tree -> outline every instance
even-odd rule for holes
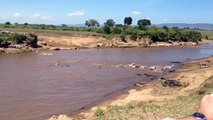
[[[90,19],[85,21],[85,25],[89,27],[99,27],[99,22],[97,20],[93,19]]]
[[[119,27],[123,27],[123,25],[121,24],[117,24],[114,26]]]
[[[124,25],[127,25],[128,26],[132,24],[133,19],[130,17],[125,17],[124,20]]]
[[[90,23],[87,19],[85,22],[86,27],[87,26],[90,27]]]
[[[108,19],[104,24],[106,25],[104,26],[114,27],[115,25],[115,23],[113,19]]]
[[[5,22],[5,25],[11,25],[11,23],[9,22]]]
[[[61,24],[62,27],[69,27],[65,24]]]
[[[109,26],[105,25],[103,28],[104,33],[109,34],[111,33],[111,30]]]
[[[27,24],[29,23],[24,23],[25,26],[29,25]]]
[[[163,26],[162,29],[165,29],[168,33],[169,29],[167,26],[166,26]]]
[[[139,28],[141,29],[145,29],[146,27],[151,25],[151,21],[147,19],[142,19],[138,20],[138,24],[137,22]]]

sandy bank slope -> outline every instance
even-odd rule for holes
[[[122,48],[127,47],[158,47],[177,46],[194,46],[198,44],[194,42],[160,42],[152,43],[150,39],[149,38],[145,38],[137,39],[136,41],[132,40],[128,37],[126,37],[125,41],[122,41],[120,37],[119,36],[115,37],[115,35],[112,39],[112,36],[108,38],[100,36],[93,35],[69,34],[64,34],[52,32],[53,33],[39,33],[41,32],[37,33],[39,41],[39,43],[37,43],[45,48],[49,48],[56,47],[63,49],[83,48],[87,48],[106,47],[118,47]],[[199,43],[206,43],[207,41],[206,39]]]
[[[159,101],[166,101],[168,100],[177,98],[179,96],[186,96],[193,92],[197,91],[203,84],[207,79],[213,75],[213,57],[202,59],[183,63],[183,66],[179,69],[173,73],[170,74],[166,76],[167,79],[171,79],[180,81],[184,86],[179,88],[172,88],[166,87],[166,88],[162,86],[160,81],[155,81],[146,85],[143,86],[143,87],[130,90],[129,92],[114,99],[92,108],[93,109],[84,112],[72,118],[65,115],[58,116],[54,116],[48,120],[74,120],[83,119],[87,120],[92,119],[92,117],[97,109],[98,108],[106,109],[107,106],[112,105],[125,105],[131,102],[137,103],[138,102],[154,100]],[[206,67],[201,69],[199,67],[199,63],[202,62],[207,60],[211,60],[210,67]]]

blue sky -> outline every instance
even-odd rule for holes
[[[123,19],[127,16],[131,16],[135,22],[132,23],[136,24],[138,19],[147,18],[151,20],[153,24],[166,23],[213,23],[213,0],[0,0],[0,22],[3,23],[7,21],[14,22],[22,23],[29,22],[27,23],[46,24],[84,24],[86,19],[94,19],[98,20],[101,24],[109,18],[113,19],[117,23],[123,23]]]

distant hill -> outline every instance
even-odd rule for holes
[[[182,23],[162,23],[164,24],[159,24],[154,26],[161,27],[166,26],[171,28],[171,27],[186,28],[195,29],[196,28],[206,30],[213,30],[213,24],[203,23],[190,24]]]

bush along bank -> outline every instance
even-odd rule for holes
[[[34,48],[37,48],[38,46],[37,44],[38,40],[37,35],[36,35],[32,33],[18,33],[2,30],[0,30],[0,53],[22,53],[23,49],[24,49],[25,52],[23,53],[26,53],[26,51],[33,51],[30,49]]]

